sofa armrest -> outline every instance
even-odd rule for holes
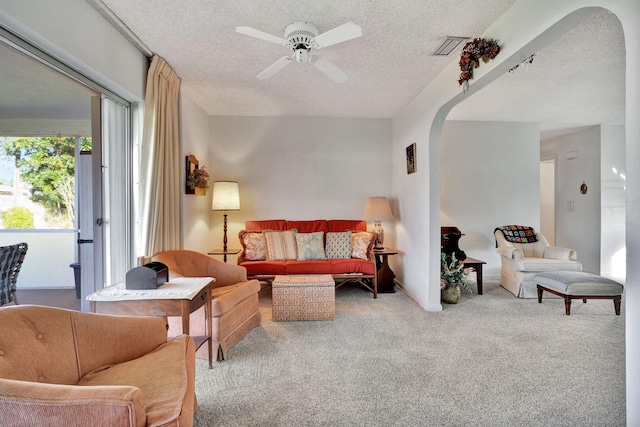
[[[77,425],[80,419],[83,425],[146,426],[146,415],[142,393],[138,388],[130,386],[83,386],[52,384],[4,379],[0,379],[0,411],[3,425],[33,425],[64,426]]]
[[[248,280],[247,279],[247,272],[246,268],[238,265],[228,264],[218,260],[211,258],[208,263],[207,270],[207,275],[216,279],[212,286],[215,288],[225,286]]]
[[[554,246],[545,247],[543,258],[551,259],[566,260],[577,260],[577,252],[572,249]]]
[[[515,259],[513,260],[518,261],[525,257],[521,250],[512,246],[498,246],[497,251],[500,255],[510,259]]]

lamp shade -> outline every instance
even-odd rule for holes
[[[390,220],[394,219],[392,213],[386,197],[369,197],[365,210],[364,219],[368,221],[372,221],[377,222]]]
[[[214,181],[213,184],[212,210],[219,211],[240,210],[239,187],[238,182],[232,181]]]

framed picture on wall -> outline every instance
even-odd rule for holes
[[[416,143],[414,143],[406,147],[406,156],[407,170],[407,174],[411,174],[416,172]]]

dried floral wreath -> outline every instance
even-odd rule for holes
[[[486,63],[495,58],[501,50],[496,40],[477,38],[465,44],[462,50],[459,63],[460,69],[461,71],[458,83],[463,86],[463,91],[466,92],[469,87],[469,80],[473,78],[473,72],[474,68],[478,68],[481,60]]]

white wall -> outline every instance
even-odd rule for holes
[[[459,246],[468,256],[486,261],[484,276],[500,277],[500,258],[495,249],[494,229],[499,226],[512,224],[539,227],[539,125],[528,123],[446,121],[443,127],[441,165],[441,226],[457,226],[464,235],[459,242]]]
[[[600,245],[601,237],[600,226],[601,222],[600,169],[600,127],[596,126],[587,129],[543,141],[540,150],[543,157],[557,156],[556,206],[556,246],[566,247],[575,249],[578,254],[578,260],[582,262],[584,271],[600,274]],[[589,189],[585,195],[581,194],[580,188],[583,181]],[[573,210],[568,206],[573,203]]]
[[[211,189],[207,190],[206,196],[197,196],[193,194],[185,194],[186,174],[186,156],[193,155],[197,158],[201,167],[205,165],[211,174],[213,164],[209,155],[210,135],[209,121],[210,117],[190,98],[182,93],[181,98],[180,120],[181,158],[181,182],[180,186],[181,196],[181,236],[183,248],[205,253],[213,248],[210,236]]]
[[[550,245],[555,246],[555,196],[556,168],[557,160],[555,157],[551,159],[541,159],[540,166],[540,231],[545,237]]]
[[[391,121],[383,119],[356,119],[293,117],[276,118],[260,117],[210,117],[211,139],[206,163],[213,180],[234,180],[239,182],[241,207],[240,212],[229,212],[229,247],[238,247],[237,233],[243,228],[246,220],[269,219],[362,219],[368,196],[391,196]],[[210,248],[222,246],[222,212],[210,212],[213,244]],[[388,232],[385,237],[388,244],[393,241],[393,225],[382,224]],[[207,196],[210,210],[211,195]]]
[[[626,255],[625,232],[626,207],[625,203],[626,189],[625,127],[620,125],[601,125],[601,232],[602,236],[601,247],[601,260],[600,269],[603,276],[623,281],[626,277]]]
[[[73,270],[69,265],[75,262],[75,234],[73,230],[3,230],[0,234],[0,246],[5,246],[23,242],[28,243],[28,249],[20,271],[16,285],[16,289],[74,288],[75,284]]]

